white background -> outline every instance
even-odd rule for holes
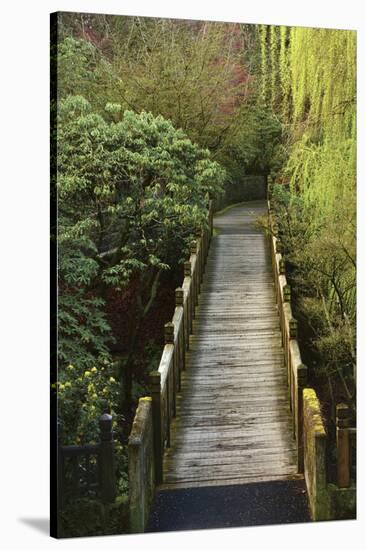
[[[319,548],[360,548],[365,534],[365,442],[363,426],[366,411],[361,401],[365,394],[365,377],[362,371],[365,357],[365,253],[365,161],[365,18],[362,13],[362,3],[352,0],[314,1],[226,0],[214,4],[208,0],[181,0],[173,2],[138,0],[88,0],[23,2],[19,0],[4,0],[1,11],[0,40],[0,127],[1,133],[0,194],[0,254],[1,262],[0,277],[1,360],[0,389],[1,423],[0,438],[0,539],[3,548],[43,549],[57,544],[69,548],[141,548],[147,545],[164,549],[170,547],[183,548],[199,546],[257,548],[266,547],[286,549]],[[48,538],[49,474],[49,335],[49,145],[49,13],[56,10],[112,13],[130,15],[145,15],[258,23],[349,28],[358,30],[359,67],[359,124],[358,228],[359,260],[358,268],[359,340],[358,358],[359,418],[359,482],[358,521],[200,531],[150,535],[105,537],[58,541]]]

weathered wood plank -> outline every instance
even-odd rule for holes
[[[186,370],[182,372],[181,391],[177,396],[176,405],[177,416],[171,426],[171,447],[165,452],[164,469],[164,487],[196,487],[202,485],[229,484],[278,479],[292,479],[296,473],[296,445],[292,436],[292,421],[288,401],[287,373],[284,363],[278,312],[275,299],[275,289],[267,240],[252,224],[255,217],[264,211],[265,202],[235,207],[216,217],[215,224],[221,231],[212,240],[201,289],[186,361]]]

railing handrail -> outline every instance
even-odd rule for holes
[[[271,181],[268,186],[268,193],[267,200],[272,264],[274,275],[276,295],[280,318],[280,323],[288,377],[290,404],[292,410],[294,434],[297,443],[298,457],[298,471],[302,474],[304,465],[303,448],[303,430],[303,391],[308,385],[308,377],[307,368],[302,362],[301,354],[297,338],[297,321],[293,316],[291,304],[291,289],[287,282],[283,252],[284,248],[278,234],[278,228],[273,219],[271,200]],[[347,404],[341,403],[336,406],[336,427],[337,467],[337,484],[339,488],[349,487],[352,479],[352,465],[350,456],[352,444],[352,438],[356,438],[356,428],[350,427],[350,413]]]
[[[184,264],[184,275],[182,286],[176,289],[176,305],[171,322],[165,325],[165,344],[159,364],[158,369],[150,374],[150,391],[152,399],[152,408],[154,432],[155,458],[155,468],[156,482],[160,483],[163,479],[163,456],[165,448],[170,446],[170,429],[171,421],[176,413],[176,395],[181,387],[181,373],[185,368],[185,354],[189,347],[189,336],[192,332],[195,309],[198,302],[198,297],[213,228],[212,200],[208,202],[208,216],[207,223],[196,232],[195,239],[191,242],[189,259]]]
[[[302,361],[300,349],[297,338],[297,322],[292,313],[291,300],[291,289],[287,282],[283,252],[283,246],[278,236],[278,231],[273,219],[270,197],[267,200],[270,237],[271,258],[273,268],[276,298],[280,320],[280,325],[285,358],[285,364],[287,372],[287,378],[289,390],[289,400],[292,413],[293,433],[297,446],[297,464],[298,472],[302,473],[304,468],[303,445],[303,396],[302,391],[307,385],[308,377],[307,368]]]
[[[64,486],[65,482],[64,475],[64,463],[67,458],[76,460],[79,457],[97,456],[98,478],[97,488],[102,501],[106,503],[114,501],[116,496],[116,481],[114,463],[114,447],[113,430],[112,426],[113,422],[113,416],[107,413],[103,413],[99,418],[99,442],[81,445],[62,445],[62,428],[59,424],[58,445],[58,501],[60,511],[63,507],[65,502]],[[78,468],[78,462],[73,467]],[[76,497],[79,495],[72,495]]]

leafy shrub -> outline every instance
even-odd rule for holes
[[[208,195],[219,193],[226,174],[217,162],[211,161],[209,152],[192,143],[182,131],[174,128],[171,123],[160,116],[154,117],[151,113],[126,111],[119,122],[108,121],[93,111],[89,102],[81,96],[69,96],[59,102],[57,137],[58,247],[59,316],[58,335],[59,368],[58,385],[60,412],[64,425],[64,435],[67,442],[86,442],[97,439],[98,420],[107,400],[119,426],[123,420],[121,413],[121,371],[112,364],[109,347],[113,339],[105,314],[105,297],[108,286],[121,291],[134,281],[137,295],[130,348],[132,354],[141,322],[154,302],[161,272],[184,260],[197,228],[206,222],[208,207]],[[118,105],[108,104],[107,111],[120,112]],[[127,392],[132,393],[131,375]],[[126,361],[125,370],[131,367],[130,361]],[[89,47],[84,55],[92,55]]]

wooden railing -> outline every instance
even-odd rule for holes
[[[271,182],[269,182],[267,199],[268,209],[271,258],[274,276],[275,288],[287,374],[289,393],[289,403],[292,411],[293,433],[297,446],[298,473],[304,473],[310,505],[312,519],[340,519],[344,517],[353,517],[355,506],[355,480],[353,472],[352,455],[356,440],[356,429],[350,426],[350,411],[348,405],[343,403],[336,405],[336,441],[337,475],[336,484],[329,484],[326,478],[326,457],[327,435],[321,415],[319,402],[315,390],[308,387],[308,376],[307,367],[303,364],[297,338],[297,322],[292,313],[291,300],[291,289],[287,282],[284,255],[284,249],[271,205]]]
[[[326,445],[327,441],[325,428],[321,413],[320,404],[315,391],[311,388],[306,388],[303,392],[304,445],[304,477],[307,489],[308,499],[311,518],[316,521],[329,519],[330,513],[329,500],[326,471]]]
[[[351,486],[352,482],[356,482],[353,478],[352,451],[356,444],[356,428],[350,426],[350,410],[348,405],[344,403],[339,403],[336,408],[336,442],[337,464],[337,483],[338,487],[343,489]]]
[[[130,531],[133,533],[139,533],[144,531],[149,516],[150,508],[155,492],[154,440],[152,413],[152,401],[150,397],[140,398],[136,412],[129,439],[128,451],[129,455],[129,513]]]
[[[62,429],[60,424],[58,428],[58,506],[61,511],[66,504],[71,503],[81,497],[96,498],[105,503],[114,502],[116,494],[116,480],[114,462],[114,446],[112,426],[112,415],[105,413],[99,417],[100,441],[94,444],[78,445],[62,445]]]
[[[303,390],[307,385],[307,368],[302,362],[301,355],[297,338],[297,322],[292,313],[291,300],[291,290],[287,282],[285,271],[285,263],[283,255],[283,247],[278,235],[278,227],[275,221],[269,198],[268,201],[268,209],[270,236],[271,257],[274,276],[276,298],[280,320],[280,324],[287,374],[290,407],[292,412],[293,428],[293,434],[297,444],[297,464],[299,473],[303,473],[303,421],[302,417],[303,406],[302,402],[303,396]]]
[[[171,422],[176,413],[176,397],[181,388],[181,373],[185,368],[185,355],[189,348],[189,336],[192,332],[193,321],[205,265],[213,229],[213,216],[212,203],[210,199],[209,203],[208,224],[202,228],[191,245],[191,254],[189,260],[184,263],[184,278],[182,287],[176,289],[176,305],[172,320],[165,325],[165,345],[158,369],[150,374],[150,389],[152,400],[152,412],[153,418],[155,475],[156,483],[161,483],[163,479],[163,457],[165,448],[170,446],[170,438]]]
[[[184,279],[181,287],[176,289],[175,296],[176,306],[171,322],[164,324],[165,343],[158,369],[150,373],[150,398],[140,398],[128,443],[129,459],[129,492],[130,526],[131,532],[144,532],[156,484],[163,482],[163,460],[165,448],[170,446],[171,421],[176,414],[176,397],[181,388],[181,374],[186,364],[186,353],[189,348],[189,337],[192,332],[193,322],[196,307],[213,228],[213,215],[212,200],[209,200],[208,221],[191,244],[191,254],[189,260],[184,263]]]

